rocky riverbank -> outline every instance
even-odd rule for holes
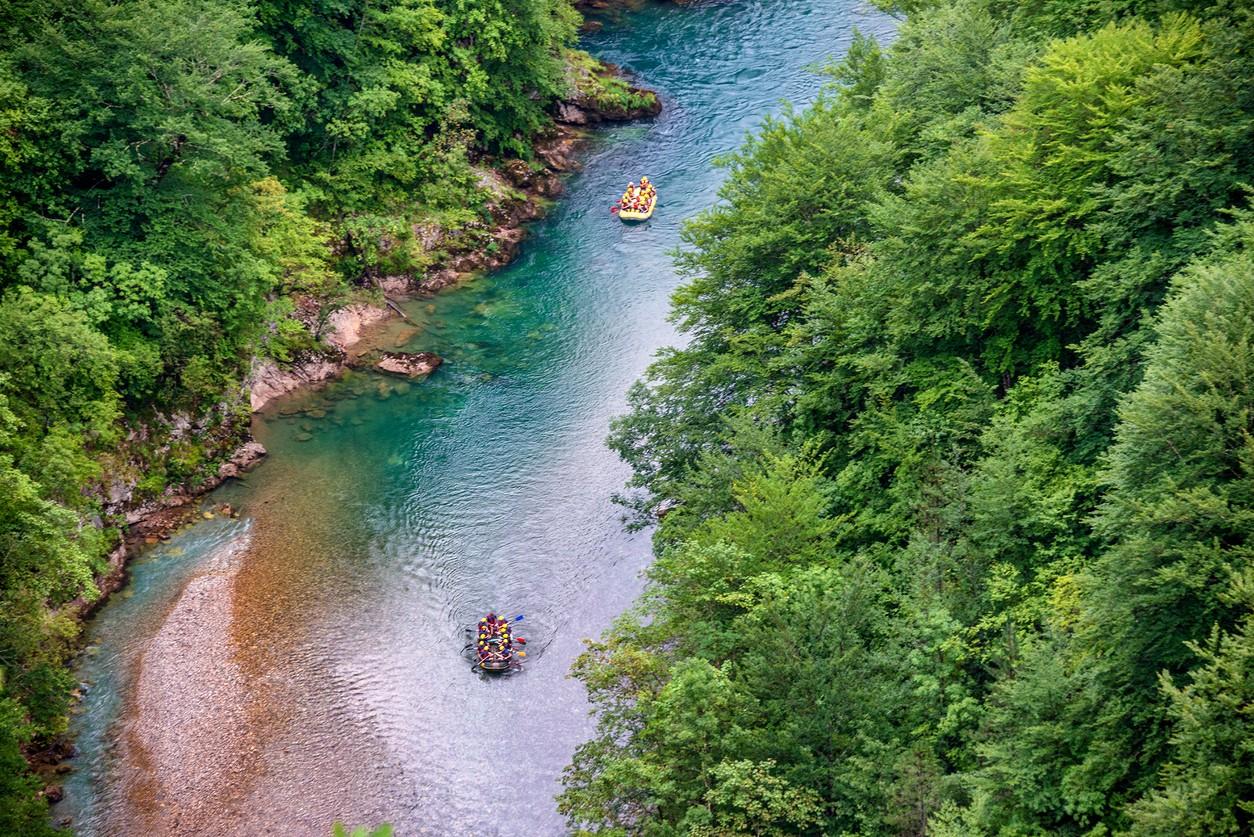
[[[414,230],[426,250],[441,253],[443,257],[421,274],[369,277],[368,301],[359,301],[335,310],[320,326],[317,301],[298,301],[298,314],[314,332],[322,332],[322,346],[284,364],[270,359],[255,359],[242,395],[251,412],[261,411],[276,398],[338,376],[362,359],[362,342],[383,323],[401,314],[396,301],[435,294],[480,274],[502,268],[516,258],[526,237],[526,225],[543,217],[549,204],[563,192],[562,176],[580,169],[578,153],[589,135],[588,129],[604,123],[630,121],[657,115],[662,109],[657,94],[629,84],[618,67],[573,58],[570,65],[572,96],[553,105],[553,126],[534,143],[535,160],[482,158],[479,162],[481,182],[491,196],[485,221],[452,232],[432,226]],[[134,487],[121,483],[110,488],[105,511],[123,515],[131,532],[146,538],[163,535],[177,517],[169,510],[185,505],[256,463],[265,452],[249,435],[245,421],[222,422],[218,439],[209,454],[221,464],[202,473],[196,481],[169,488],[158,498],[133,503]],[[203,436],[208,428],[180,418],[170,422],[175,440],[182,433],[195,432]]]

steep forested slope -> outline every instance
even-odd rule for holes
[[[646,596],[575,667],[599,710],[600,734],[575,755],[561,802],[574,827],[601,834],[1248,834],[1254,815],[1249,639],[1254,515],[1254,217],[1247,209],[1254,172],[1254,16],[1244,3],[958,1],[901,4],[908,18],[890,50],[860,39],[818,105],[767,124],[731,161],[722,201],[687,226],[680,262],[690,275],[673,304],[688,345],[662,354],[630,395],[631,411],[616,423],[610,442],[635,469],[629,502],[643,522],[659,521]]]

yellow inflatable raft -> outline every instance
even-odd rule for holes
[[[635,222],[648,220],[652,215],[658,203],[659,196],[655,193],[653,198],[645,210],[636,210],[620,209],[617,214],[620,219],[625,222]]]

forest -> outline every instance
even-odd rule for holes
[[[1254,219],[1254,8],[1236,0],[912,0],[882,4],[903,21],[891,47],[858,37],[817,104],[770,121],[730,158],[720,202],[686,224],[672,315],[685,341],[657,356],[609,438],[635,475],[621,500],[638,526],[657,525],[646,593],[575,665],[595,707],[599,730],[568,765],[559,804],[575,833],[614,835],[1241,835],[1254,829]]]
[[[285,360],[317,346],[321,335],[294,312],[300,302],[330,308],[360,293],[371,276],[417,272],[437,258],[413,234],[423,223],[473,235],[487,211],[481,171],[494,160],[530,159],[532,139],[551,124],[550,106],[571,93],[571,66],[587,68],[593,60],[574,48],[580,17],[566,0],[13,0],[0,11],[0,834],[36,835],[49,831],[47,807],[23,757],[64,730],[75,681],[64,663],[73,651],[82,607],[98,595],[94,579],[124,522],[102,514],[101,497],[121,449],[145,471],[136,498],[154,495],[195,475],[207,456],[196,438],[164,445],[140,433],[175,414],[206,416],[212,432],[248,422],[240,384],[254,358]],[[622,83],[594,93],[628,96]]]

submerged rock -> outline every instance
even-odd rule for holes
[[[393,337],[393,347],[399,348],[404,346],[421,333],[421,329],[416,327],[408,327],[397,330]]]
[[[416,288],[419,293],[432,294],[461,282],[472,274],[465,272],[459,272],[456,268],[446,267],[434,271],[417,283]],[[427,314],[435,311],[435,305],[428,305]]]
[[[441,365],[443,361],[441,357],[431,352],[410,353],[394,352],[385,352],[375,366],[381,371],[413,378],[424,377],[428,375]]]

